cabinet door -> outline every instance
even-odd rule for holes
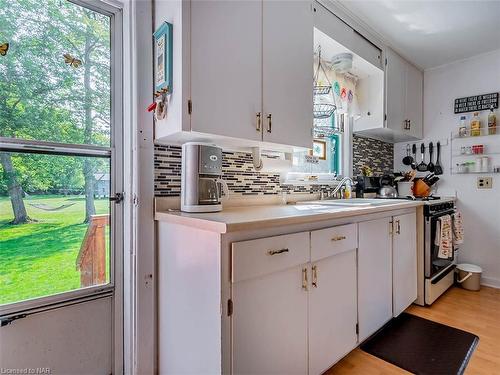
[[[386,103],[387,127],[399,133],[409,132],[405,129],[406,111],[406,77],[407,63],[400,56],[390,49],[386,49],[386,56],[387,62],[385,71],[386,77]]]
[[[406,117],[409,121],[409,133],[416,138],[423,138],[423,104],[422,106],[423,98],[423,73],[411,64],[407,64],[406,87]]]
[[[312,263],[311,280],[312,284],[309,299],[309,374],[313,375],[322,373],[356,347],[357,341],[356,327],[357,319],[356,262],[356,250],[352,249]]]
[[[392,262],[391,255],[392,251],[391,218],[384,218],[375,220],[359,223],[358,273],[358,305],[359,327],[359,341],[360,343],[380,328],[389,320],[392,318]]]
[[[257,114],[262,111],[262,2],[249,0],[236,1],[214,0],[210,1],[194,0],[191,4],[191,96],[192,102],[191,131],[260,141],[262,136],[257,123]]]
[[[313,102],[312,94],[313,60],[313,19],[311,2],[302,0],[289,0],[285,1],[263,1],[263,102],[264,124],[263,141],[310,148],[312,144]]]
[[[233,314],[232,318],[233,350],[233,374],[307,374],[307,306],[308,292],[302,288],[303,276],[303,271],[307,266],[297,266],[256,278],[239,281],[233,284]]]
[[[417,297],[417,276],[416,221],[416,214],[414,213],[394,217],[393,256],[393,310],[394,316],[397,316],[413,303]]]

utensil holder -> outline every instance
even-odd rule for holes
[[[415,197],[425,197],[429,196],[431,192],[431,188],[422,180],[419,179],[414,182],[413,192]]]

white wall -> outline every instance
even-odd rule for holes
[[[465,239],[459,254],[459,263],[469,262],[479,265],[483,268],[483,284],[500,287],[500,175],[493,175],[493,190],[477,190],[475,181],[479,175],[450,175],[450,146],[446,146],[442,151],[442,160],[444,174],[439,184],[438,195],[458,195],[458,207],[464,215]],[[449,139],[450,133],[458,130],[459,117],[453,113],[453,105],[456,98],[500,91],[500,50],[492,52],[424,71],[424,142]],[[475,139],[459,140],[453,144],[453,154],[457,153],[461,144],[468,145],[481,143],[487,145],[491,151],[500,152],[500,135],[489,137],[482,137]],[[406,143],[395,144],[395,170],[403,170],[402,159]],[[500,165],[500,154],[493,158],[494,165]],[[480,114],[483,122],[487,121],[487,110]],[[500,111],[496,114],[500,121]]]

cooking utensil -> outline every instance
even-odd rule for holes
[[[437,182],[441,179],[440,178],[436,176],[435,176],[431,178],[427,183],[428,186],[432,186]]]
[[[427,171],[427,165],[424,161],[425,150],[425,146],[423,142],[421,145],[421,163],[417,166],[417,170],[421,172],[423,172]]]
[[[429,156],[430,160],[427,166],[427,170],[431,172],[434,172],[435,168],[435,166],[432,160],[433,160],[433,148],[434,150],[433,142],[430,142],[429,145]]]
[[[435,173],[430,173],[426,175],[422,180],[426,183],[428,183],[428,181],[430,181],[435,175]]]
[[[380,198],[396,198],[398,197],[398,193],[395,187],[387,185],[380,188],[377,197]]]
[[[441,175],[443,174],[443,170],[441,165],[440,162],[440,143],[438,140],[436,147],[437,145],[437,155],[436,162],[435,166],[434,171],[436,175]]]
[[[416,158],[417,149],[416,144],[413,144],[412,147],[413,160],[411,164],[411,167],[414,171],[417,167]]]
[[[404,165],[410,166],[413,162],[413,158],[410,156],[410,152],[411,148],[410,149],[410,144],[407,144],[406,147],[406,155],[403,159],[402,161]]]

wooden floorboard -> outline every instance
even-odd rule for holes
[[[500,289],[482,287],[480,292],[467,291],[457,287],[452,287],[430,307],[411,306],[407,312],[441,323],[467,331],[477,335],[481,339],[465,371],[465,375],[500,375]],[[342,375],[346,374],[367,375],[378,375],[409,374],[408,372],[364,352],[357,348],[333,367],[325,373],[329,375]]]

